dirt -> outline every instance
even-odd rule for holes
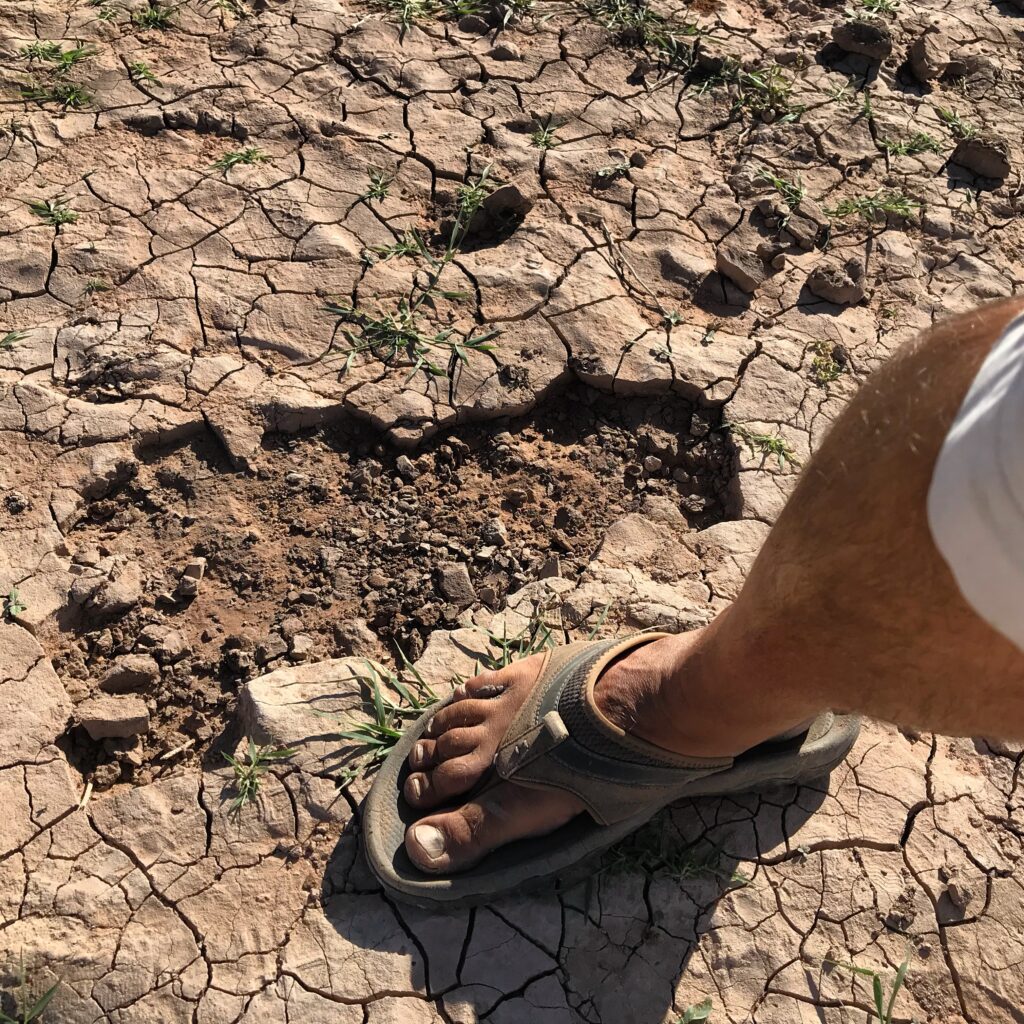
[[[118,778],[108,765],[118,764],[135,783],[149,782],[171,767],[161,756],[190,740],[190,748],[173,766],[202,757],[210,741],[219,736],[240,682],[284,664],[350,654],[358,635],[342,625],[356,619],[368,651],[417,660],[432,630],[470,624],[504,604],[505,595],[546,574],[578,580],[611,522],[638,508],[646,495],[670,498],[696,529],[725,519],[729,508],[734,445],[720,430],[710,431],[719,413],[680,402],[615,400],[576,385],[531,415],[494,428],[465,429],[424,445],[413,460],[380,443],[378,435],[355,424],[293,435],[265,435],[257,473],[238,473],[217,441],[209,437],[142,453],[129,479],[105,496],[88,502],[67,539],[84,560],[122,555],[144,566],[143,598],[133,610],[115,617],[86,613],[74,621],[53,619],[39,633],[75,704],[95,693],[112,667],[150,646],[138,636],[153,625],[179,633],[189,653],[165,667],[158,685],[147,689],[154,717],[140,744],[113,740],[98,748],[79,726],[71,729],[69,753],[80,771],[104,788]],[[444,595],[441,568],[465,563],[472,588],[468,607]],[[176,592],[185,566],[194,557],[207,563],[196,595]],[[290,641],[297,632],[313,645],[296,653]]]
[[[159,29],[161,4],[14,0],[0,10],[0,561],[0,801],[0,1000],[13,1014],[21,962],[36,994],[60,982],[43,1020],[212,1024],[305,1021],[674,1022],[709,997],[714,1021],[844,1024],[870,1015],[870,981],[835,962],[878,970],[888,985],[908,958],[894,1019],[949,1023],[1024,1020],[1024,827],[1019,744],[920,736],[873,723],[829,783],[686,805],[665,816],[660,834],[620,848],[588,884],[441,918],[385,901],[358,854],[359,806],[368,778],[341,789],[337,766],[359,751],[304,707],[326,685],[342,719],[366,720],[365,695],[342,685],[374,658],[387,673],[404,657],[441,693],[489,642],[543,619],[557,637],[702,625],[729,603],[820,437],[872,368],[936,319],[1023,288],[1021,194],[1024,72],[1017,6],[980,0],[953,12],[935,3],[886,9],[698,0],[686,7],[547,4],[424,12],[403,28],[396,8],[315,0],[183,0]],[[267,773],[257,802],[234,814],[235,782],[223,755],[242,753],[251,732],[297,753]],[[354,355],[374,318],[403,314],[402,297],[431,372],[380,342]],[[33,42],[86,47],[66,69]],[[460,221],[475,182],[484,204]]]

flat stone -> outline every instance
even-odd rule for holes
[[[88,699],[76,707],[76,718],[93,740],[112,738],[128,738],[148,732],[150,724],[148,711],[145,702],[136,697],[124,695],[100,695]]]
[[[129,654],[118,658],[100,681],[100,689],[107,693],[118,694],[150,689],[160,680],[160,669],[155,659],[147,655],[139,654]]]
[[[440,568],[438,575],[438,585],[441,593],[459,608],[468,607],[477,601],[477,595],[472,583],[468,569],[464,564],[459,563]]]
[[[754,251],[733,243],[725,243],[718,248],[716,255],[716,268],[721,275],[725,277],[747,294],[752,294],[763,284],[767,277],[767,273],[764,262]]]

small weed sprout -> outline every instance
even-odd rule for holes
[[[620,161],[615,163],[601,167],[595,173],[596,178],[603,183],[609,183],[619,178],[628,174],[631,168],[630,164],[624,161]]]
[[[946,108],[936,107],[936,113],[939,118],[949,129],[956,140],[963,140],[973,138],[978,134],[978,129],[971,123],[963,118],[954,110]]]
[[[685,39],[699,36],[699,30],[696,25],[688,22],[675,22],[654,11],[645,0],[584,0],[583,11],[616,35],[621,43],[628,46],[642,46],[652,51],[662,63],[671,67],[690,62]]]
[[[132,82],[137,84],[143,82],[159,85],[160,81],[145,62],[141,61],[134,61],[128,64],[128,74],[129,78]]]
[[[44,1012],[60,987],[61,982],[57,981],[40,996],[34,999],[28,980],[23,956],[18,971],[19,982],[16,1003],[16,1016],[12,1017],[0,1010],[0,1024],[36,1024],[41,1021]]]
[[[393,310],[367,310],[344,303],[329,303],[326,309],[336,315],[343,326],[341,332],[348,342],[343,372],[349,369],[358,355],[367,353],[389,366],[397,361],[412,365],[409,380],[421,369],[433,376],[445,376],[447,371],[434,360],[435,353],[443,352],[450,358],[467,364],[469,351],[488,352],[494,347],[488,343],[498,332],[492,329],[479,334],[464,335],[449,327],[431,331],[424,323],[425,309],[436,309],[437,298],[456,301],[468,298],[465,293],[440,288],[441,277],[454,258],[476,214],[492,189],[487,166],[476,180],[462,185],[458,192],[455,221],[441,257],[433,255],[414,231],[412,236],[429,269],[425,280],[415,279],[407,295],[402,297]]]
[[[91,295],[99,293],[107,292],[112,290],[112,285],[105,279],[99,277],[95,277],[89,279],[86,283],[84,290],[86,295]]]
[[[502,27],[506,29],[509,25],[523,20],[533,12],[535,0],[502,0],[499,6],[502,16]]]
[[[786,76],[781,66],[775,65],[749,71],[734,61],[728,61],[722,69],[714,74],[703,76],[697,86],[697,95],[702,95],[717,85],[732,86],[735,91],[732,112],[734,116],[746,112],[767,121],[785,123],[798,120],[804,108],[800,106],[791,106],[792,81]]]
[[[753,431],[743,424],[736,424],[730,423],[723,426],[730,430],[746,444],[752,455],[761,454],[762,464],[771,456],[777,458],[779,469],[785,469],[787,462],[795,466],[801,465],[788,442],[779,434],[769,434]]]
[[[165,30],[172,27],[174,23],[175,8],[166,6],[158,0],[150,0],[147,5],[136,9],[131,13],[130,18],[132,24],[141,29]]]
[[[14,346],[27,338],[27,332],[15,330],[8,332],[0,338],[0,351],[6,351],[11,350]]]
[[[711,997],[707,997],[699,1003],[689,1006],[678,1019],[677,1024],[695,1024],[709,1020],[713,1005]]]
[[[545,621],[542,613],[536,610],[527,626],[518,634],[510,639],[505,631],[500,635],[488,630],[487,635],[492,650],[484,655],[481,664],[483,669],[495,671],[508,666],[514,662],[557,646],[552,630]]]
[[[843,350],[820,338],[808,346],[808,350],[813,354],[809,372],[810,379],[820,386],[825,387],[837,380],[847,369],[846,361]]]
[[[17,587],[13,585],[4,599],[4,612],[7,618],[14,619],[28,609],[22,600]]]
[[[367,201],[372,200],[382,201],[388,197],[390,191],[390,187],[394,180],[394,175],[378,169],[370,169],[368,173],[368,187],[362,198]]]
[[[375,5],[396,16],[401,24],[403,31],[407,30],[420,20],[434,16],[437,12],[437,5],[434,0],[374,0]]]
[[[40,199],[33,201],[28,204],[31,211],[46,223],[59,229],[62,225],[75,223],[80,215],[67,204],[63,193],[52,199]]]
[[[795,210],[806,195],[806,188],[798,174],[795,182],[774,173],[770,168],[763,167],[754,180],[769,185],[777,191],[790,212],[783,218],[781,227],[785,227],[789,221],[791,213]]]
[[[50,102],[58,104],[66,110],[79,109],[89,105],[92,101],[93,97],[85,88],[75,83],[63,79],[59,79],[50,84],[42,84],[35,81],[21,87],[21,95],[23,100],[44,104]]]
[[[903,985],[910,963],[909,954],[898,968],[889,988],[888,998],[886,998],[885,980],[879,972],[850,963],[844,963],[828,960],[823,962],[839,969],[848,971],[857,976],[871,978],[874,1010],[880,1024],[892,1024],[895,1002],[899,992]]]
[[[248,16],[250,12],[242,0],[208,0],[214,8],[224,13],[230,14],[241,19]]]
[[[386,246],[375,246],[368,250],[383,262],[396,257],[421,255],[427,252],[425,244],[416,230],[409,230],[396,242]]]
[[[246,805],[255,801],[259,794],[263,777],[273,764],[288,760],[296,754],[297,750],[290,748],[275,748],[271,746],[258,746],[250,736],[248,740],[247,753],[237,757],[224,752],[223,756],[233,769],[235,796],[230,805],[230,812],[237,815]]]
[[[555,133],[560,126],[550,115],[533,131],[530,137],[531,143],[534,147],[543,150],[548,150],[560,144],[560,140],[556,138]]]
[[[901,4],[900,0],[855,0],[854,6],[847,8],[847,14],[860,19],[873,19],[883,15],[894,16],[900,8]]]
[[[230,151],[217,159],[211,167],[225,175],[234,167],[242,165],[252,166],[267,161],[271,158],[257,146],[249,146],[240,150]]]
[[[937,154],[942,152],[942,147],[938,139],[926,132],[916,132],[909,139],[895,141],[891,140],[882,140],[879,146],[890,156],[917,155],[921,153],[928,152]]]
[[[897,191],[880,189],[870,195],[841,200],[835,207],[825,210],[831,216],[842,218],[856,215],[870,222],[877,221],[891,214],[900,217],[908,217],[921,207],[920,203]]]

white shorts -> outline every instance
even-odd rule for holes
[[[1024,314],[1012,321],[985,359],[964,400],[937,458],[927,502],[928,521],[937,547],[950,568],[964,597],[984,619],[1024,651]]]

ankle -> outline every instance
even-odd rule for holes
[[[764,667],[735,655],[735,645],[723,646],[718,638],[718,629],[710,627],[664,638],[641,647],[604,672],[594,696],[602,712],[623,729],[661,747],[680,754],[701,757],[732,757],[794,728],[816,713],[784,693],[781,687],[766,686]]]

